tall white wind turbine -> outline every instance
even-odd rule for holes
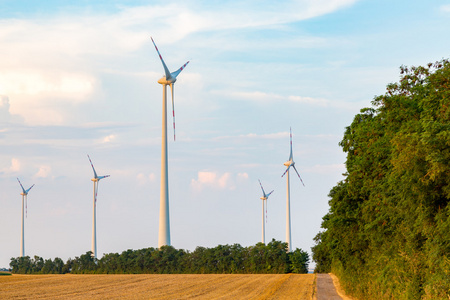
[[[287,174],[286,179],[287,177],[287,190],[286,211],[286,241],[288,244],[288,250],[290,253],[292,249],[291,236],[291,230],[290,209],[290,187],[289,170],[291,167],[294,169],[303,185],[304,187],[304,184],[296,168],[295,167],[295,162],[293,161],[292,140],[292,132],[290,128],[290,153],[289,160],[283,164],[287,167],[285,172],[283,173],[282,177],[286,174]]]
[[[263,204],[262,207],[262,243],[265,244],[265,226],[264,209],[266,206],[266,214],[267,212],[267,202],[268,198],[273,192],[273,190],[267,194],[265,192],[261,183],[259,179],[258,180],[260,185],[263,193],[263,196],[259,199],[263,200],[262,203]]]
[[[160,215],[159,218],[159,228],[158,247],[166,245],[171,245],[170,232],[169,207],[168,178],[168,163],[167,140],[167,85],[169,85],[171,89],[174,133],[174,141],[175,139],[175,125],[174,102],[174,84],[180,72],[185,68],[189,61],[176,71],[170,73],[153,39],[151,38],[164,68],[165,75],[157,81],[163,86],[162,120],[162,134],[161,169]]]
[[[25,255],[25,251],[24,232],[24,202],[25,204],[25,208],[27,205],[27,197],[28,193],[34,185],[34,184],[29,188],[25,190],[19,179],[18,177],[17,179],[22,189],[22,194],[21,192],[22,198],[22,213],[21,238],[21,242],[20,257],[22,257]]]
[[[93,199],[93,217],[92,238],[92,247],[91,245],[92,256],[97,259],[97,248],[96,229],[96,205],[98,189],[98,184],[101,179],[105,178],[110,176],[111,175],[99,176],[98,176],[96,172],[92,162],[89,156],[90,155],[87,155],[94,173],[94,178],[90,179],[92,180],[94,184]]]

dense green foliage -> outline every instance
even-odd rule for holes
[[[316,272],[333,272],[337,274],[347,292],[361,299],[450,299],[450,293],[450,115],[450,63],[445,60],[423,67],[400,67],[401,75],[399,83],[388,84],[386,95],[375,97],[372,103],[374,108],[363,108],[346,130],[340,145],[347,154],[345,179],[337,184],[330,192],[330,212],[324,216],[322,226],[325,230],[316,236],[313,257],[317,264]]]
[[[36,255],[33,260],[28,257],[12,258],[10,264],[13,273],[26,274],[72,273],[77,274],[95,273],[100,274],[136,273],[159,274],[205,274],[218,273],[222,274],[283,273],[307,273],[308,269],[309,257],[308,253],[298,249],[292,252],[288,252],[287,243],[273,240],[266,245],[259,243],[254,246],[244,247],[238,244],[230,245],[220,245],[214,248],[197,247],[192,253],[182,249],[178,250],[170,246],[164,246],[159,249],[151,248],[124,251],[120,254],[116,253],[105,254],[101,259],[95,260],[90,251],[74,259],[70,259],[65,263],[59,258],[44,260]]]

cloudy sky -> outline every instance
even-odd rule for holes
[[[10,258],[20,255],[21,203],[19,177],[26,188],[36,183],[29,195],[25,223],[25,254],[31,256],[73,258],[91,249],[93,173],[86,155],[91,157],[99,175],[112,175],[100,182],[97,206],[98,254],[157,246],[160,182],[162,86],[157,83],[164,71],[149,37],[154,38],[169,68],[174,71],[190,59],[189,65],[178,77],[175,92],[177,142],[172,141],[171,115],[168,119],[170,211],[172,246],[193,251],[196,246],[214,247],[219,244],[253,245],[261,240],[261,207],[259,178],[267,190],[275,190],[268,202],[266,239],[285,240],[286,181],[281,175],[289,155],[289,127],[293,132],[294,160],[306,186],[291,175],[292,246],[309,252],[328,206],[328,191],[343,177],[345,156],[338,144],[346,127],[361,108],[369,106],[373,97],[384,93],[387,83],[398,81],[400,65],[421,65],[449,57],[450,1],[326,0],[268,1],[81,1],[30,1],[0,0],[0,241],[0,267],[8,267]]]

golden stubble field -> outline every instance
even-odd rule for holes
[[[312,299],[315,274],[276,274],[272,275],[260,274],[237,275],[219,274],[196,275],[192,274],[160,275],[139,274],[101,275],[17,275],[0,277],[0,299],[7,299]]]

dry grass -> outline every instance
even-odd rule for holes
[[[266,275],[261,274],[251,275],[224,275],[220,274],[202,275],[149,275],[145,274],[133,275],[17,275],[0,277],[0,294],[2,299],[120,299],[312,299],[314,274],[288,274]]]

